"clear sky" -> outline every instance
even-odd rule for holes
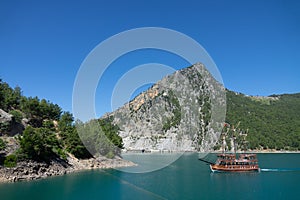
[[[153,0],[149,1],[137,0],[117,1],[113,0],[107,1],[31,1],[1,0],[0,5],[0,77],[14,87],[20,86],[25,96],[37,96],[58,104],[65,110],[72,111],[72,94],[73,86],[78,69],[85,58],[100,42],[118,33],[129,29],[143,27],[164,27],[181,32],[193,38],[203,46],[215,62],[223,78],[225,86],[229,89],[251,95],[265,95],[300,92],[300,1],[256,0],[238,1],[224,0],[216,1],[212,0],[198,1]],[[127,67],[117,68],[108,75],[106,84],[99,86],[109,90],[120,75],[132,66],[150,62],[157,62],[172,66],[177,69],[186,67],[184,61],[164,52],[153,51],[139,53],[124,60],[118,60],[113,64]],[[110,110],[108,104],[111,91],[106,94],[96,95],[97,99],[106,95],[106,99],[96,107],[99,115]]]

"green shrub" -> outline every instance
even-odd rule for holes
[[[4,161],[4,166],[10,168],[12,168],[16,166],[17,164],[17,156],[13,154],[7,156],[6,157]]]
[[[110,159],[113,159],[115,156],[115,154],[111,151],[110,151],[104,156]]]
[[[21,123],[22,119],[23,119],[23,115],[20,111],[16,110],[12,110],[9,112],[12,116],[13,115],[14,118],[16,122]]]
[[[0,151],[5,149],[6,148],[6,144],[5,141],[2,140],[2,138],[0,138]]]
[[[11,125],[10,122],[2,122],[4,123],[0,123],[0,136],[2,132],[3,135],[4,134],[8,133],[10,129]]]
[[[65,151],[60,148],[56,148],[58,149],[53,149],[53,152],[57,154],[61,159],[66,160],[67,160],[67,155]]]

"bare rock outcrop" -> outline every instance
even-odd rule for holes
[[[8,113],[1,109],[0,110],[0,121],[1,129],[6,131],[5,132],[5,133],[11,136],[13,136],[17,134],[21,134],[22,133],[24,129],[27,124],[28,120],[24,118],[21,123],[17,122],[14,118],[13,115]],[[3,132],[0,132],[0,136],[3,135]]]
[[[198,63],[190,67],[178,71],[164,78],[156,83],[150,88],[136,97],[131,101],[115,111],[102,117],[113,117],[113,121],[120,129],[119,134],[123,140],[125,151],[185,151],[206,150],[205,147],[212,147],[219,137],[225,117],[226,103],[225,89],[219,82],[215,80],[202,64]]]

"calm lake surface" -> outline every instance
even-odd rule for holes
[[[148,173],[128,173],[116,170],[96,170],[79,172],[58,177],[54,177],[38,181],[0,184],[0,200],[10,200],[59,199],[139,199],[145,200],[150,199],[176,199],[180,200],[193,199],[252,199],[299,199],[300,195],[300,154],[258,154],[259,163],[263,171],[254,173],[211,173],[208,165],[198,160],[198,155],[195,153],[191,154],[185,154],[172,164],[160,170]],[[149,160],[151,162],[151,155],[147,155]]]

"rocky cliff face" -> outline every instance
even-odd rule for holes
[[[173,74],[163,78],[149,89],[136,97],[131,101],[117,110],[104,116],[103,118],[112,116],[114,119],[113,123],[117,124],[120,129],[119,134],[123,139],[125,150],[166,151],[196,151],[194,150],[206,151],[213,146],[219,137],[225,117],[226,103],[225,90],[222,85],[214,79],[202,64],[196,64],[190,67],[177,71]]]
[[[22,119],[21,123],[17,122],[16,121],[13,115],[8,113],[1,109],[0,110],[0,136],[4,133],[5,133],[10,136],[14,136],[14,135],[22,133],[24,129],[27,124],[28,120],[25,118]]]

